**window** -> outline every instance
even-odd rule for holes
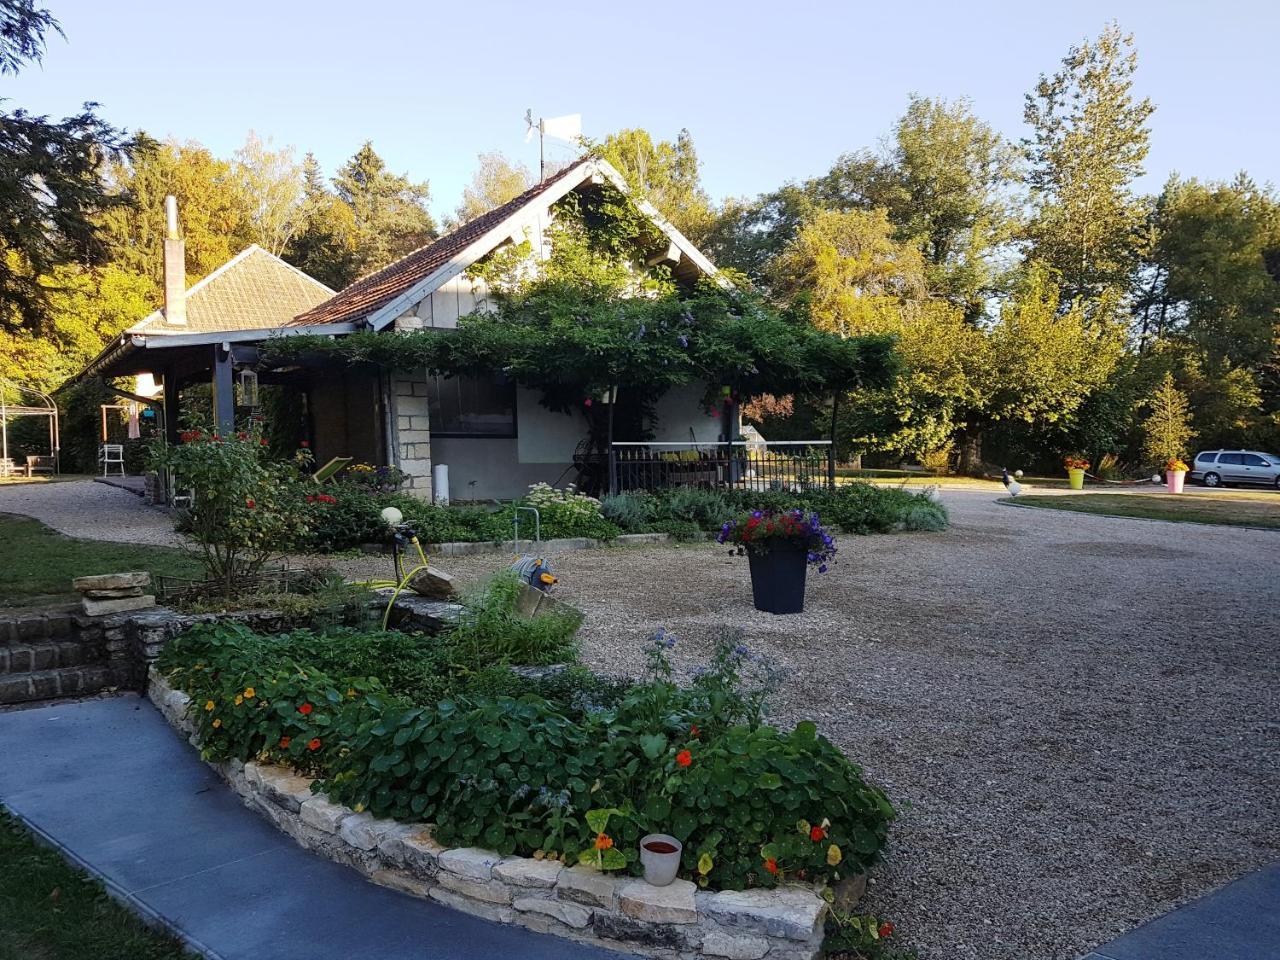
[[[1251,454],[1243,454],[1243,461],[1244,465],[1256,467],[1265,467],[1269,466],[1268,462],[1262,457]]]
[[[1217,452],[1205,452],[1197,455],[1196,460],[1201,463],[1213,463],[1217,456]]]
[[[512,438],[516,436],[515,404],[515,386],[497,375],[490,377],[429,378],[428,385],[430,431],[433,436]]]
[[[1219,465],[1242,465],[1242,455],[1238,453],[1225,453],[1220,455],[1217,461]]]

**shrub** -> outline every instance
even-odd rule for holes
[[[265,441],[244,432],[225,438],[189,430],[178,447],[157,442],[149,451],[152,469],[173,469],[179,489],[188,488],[193,492],[193,502],[180,519],[199,548],[208,579],[220,582],[225,596],[230,598],[238,582],[257,573],[269,559],[288,550],[305,532],[309,520],[298,491],[301,483],[297,464],[274,462],[266,456]]]
[[[545,483],[538,483],[531,486],[527,495],[520,501],[521,505],[535,507],[539,512],[542,536],[547,539],[563,537],[584,537],[607,540],[615,538],[619,532],[618,527],[604,518],[600,501],[575,491],[572,485],[562,489],[556,489]]]
[[[602,501],[602,514],[605,519],[613,523],[625,532],[633,533],[650,531],[659,511],[657,500],[650,494],[643,492],[625,492],[605,497]]]

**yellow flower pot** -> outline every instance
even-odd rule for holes
[[[1077,468],[1071,468],[1067,470],[1070,488],[1074,490],[1082,490],[1084,485],[1085,470]]]

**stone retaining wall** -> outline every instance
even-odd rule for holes
[[[668,887],[653,887],[639,879],[551,861],[502,855],[477,848],[447,849],[434,841],[430,825],[383,820],[335,803],[312,791],[312,781],[283,766],[231,761],[212,765],[241,798],[305,848],[361,871],[371,881],[497,922],[519,924],[539,932],[665,960],[690,960],[699,956],[740,960],[811,960],[820,953],[827,903],[809,888],[797,886],[768,890],[706,892],[679,878]],[[188,716],[190,697],[172,687],[152,668],[147,693],[169,723],[195,743],[195,725]]]

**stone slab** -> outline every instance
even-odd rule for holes
[[[583,929],[589,924],[592,916],[592,909],[574,903],[537,897],[517,897],[512,904],[517,911],[536,913],[550,917],[576,929]]]
[[[579,865],[564,869],[559,875],[555,889],[559,898],[590,906],[613,909],[617,883],[614,877],[589,867]]]
[[[811,939],[819,929],[827,908],[826,902],[810,890],[797,887],[783,887],[775,889],[755,889],[739,891],[723,891],[703,896],[700,900],[707,914],[726,926],[757,929],[769,935],[794,940],[805,941]]]
[[[716,929],[704,936],[701,948],[702,954],[710,957],[727,958],[727,960],[760,960],[770,951],[770,941],[764,937],[748,934],[732,934]]]
[[[553,888],[564,866],[561,862],[554,860],[516,857],[507,859],[494,866],[492,876],[512,886],[527,888]]]
[[[155,595],[142,595],[140,596],[103,600],[97,600],[86,598],[82,600],[82,606],[85,614],[92,617],[107,616],[120,613],[143,609],[155,606]]]
[[[82,592],[93,590],[110,590],[128,588],[138,588],[148,586],[151,582],[151,576],[149,572],[143,571],[137,571],[76,577],[72,581],[72,586],[75,591]]]
[[[436,875],[436,882],[442,888],[477,901],[503,905],[509,905],[512,899],[510,889],[500,882],[491,880],[485,881],[473,880],[442,870]]]
[[[501,861],[502,857],[498,853],[477,848],[456,848],[444,851],[439,857],[439,864],[442,870],[460,877],[472,880],[486,881],[491,878],[493,868]]]
[[[632,880],[621,885],[617,892],[619,910],[625,915],[644,922],[667,924],[695,924],[698,919],[695,897],[696,885],[688,880],[677,879],[667,886],[654,886],[643,880]]]
[[[312,779],[298,776],[286,768],[271,765],[257,764],[246,764],[246,776],[251,785],[255,784],[254,774],[250,774],[250,766],[254,767],[256,774],[256,791],[266,800],[292,813],[299,813],[302,804],[314,796],[311,791]]]
[[[125,587],[110,589],[91,589],[82,591],[83,595],[91,599],[98,600],[142,596],[144,587]]]
[[[352,816],[352,811],[344,805],[333,803],[321,796],[315,795],[301,803],[299,812],[301,820],[304,824],[329,834],[337,834],[344,820]]]

